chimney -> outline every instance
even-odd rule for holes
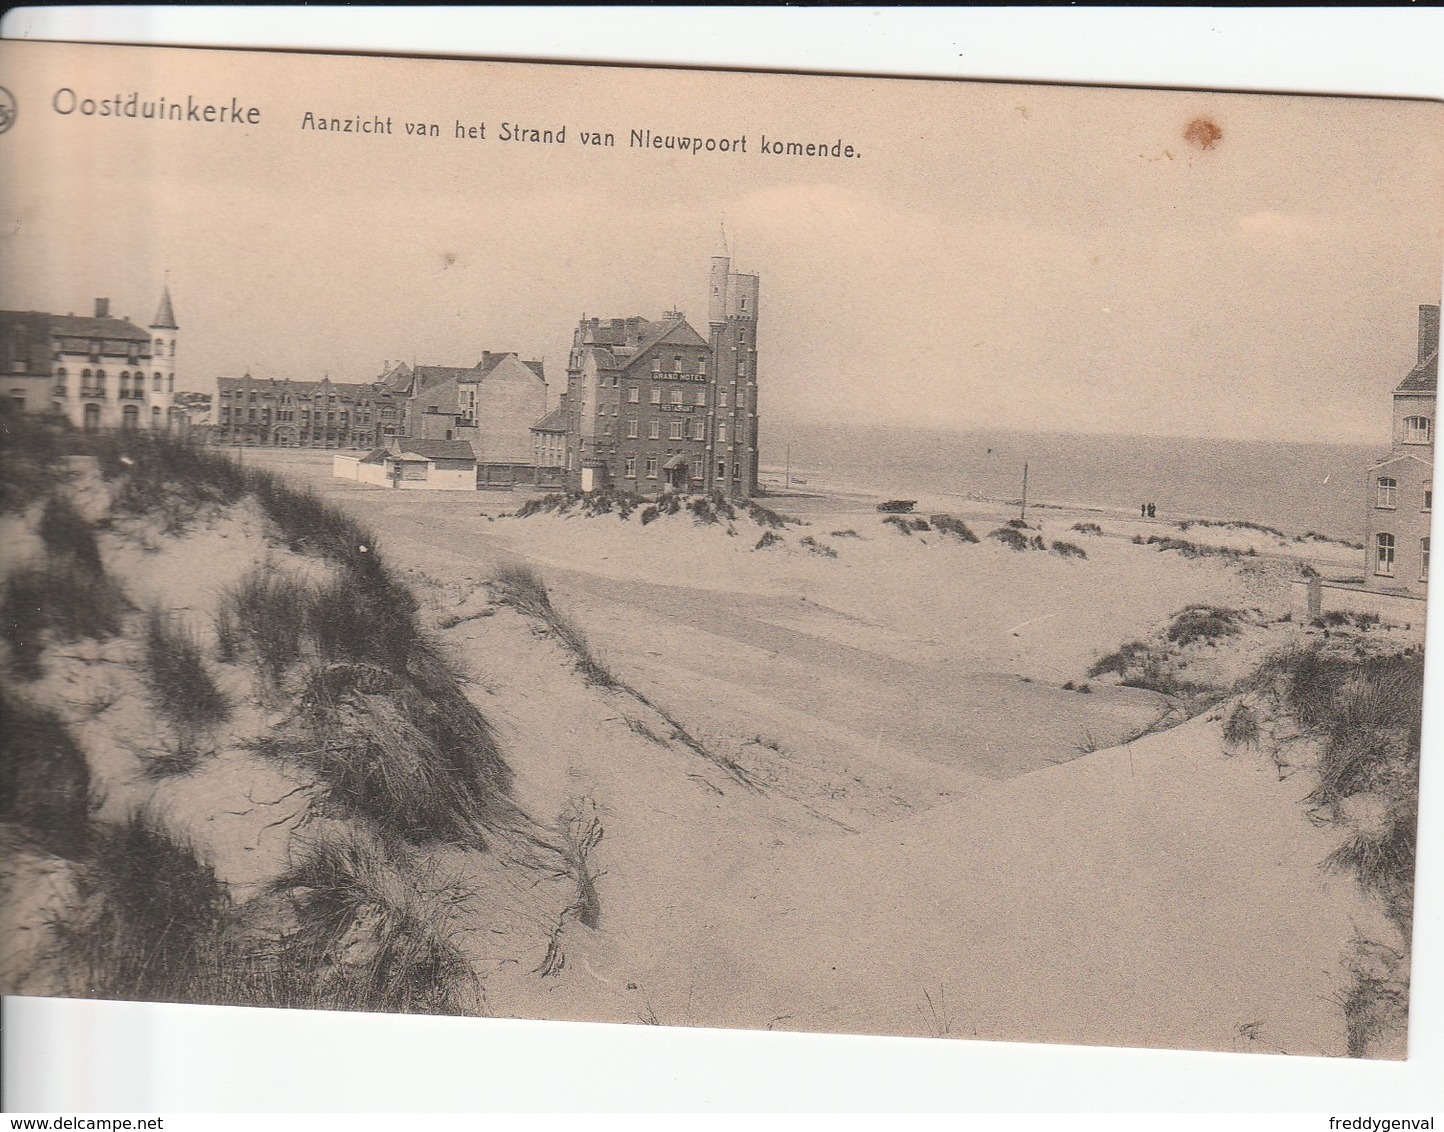
[[[1418,359],[1421,364],[1438,348],[1440,329],[1440,305],[1420,305],[1419,310],[1419,329]]]
[[[106,319],[110,317],[109,310],[109,302],[108,298],[96,298],[95,303],[95,317],[98,319]],[[1436,320],[1437,318],[1437,307],[1436,309]]]

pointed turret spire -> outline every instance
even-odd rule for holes
[[[168,284],[164,286],[163,292],[155,318],[151,325],[155,328],[178,329],[173,310]]]

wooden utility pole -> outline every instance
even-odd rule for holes
[[[1020,521],[1026,522],[1027,495],[1028,479],[1028,463],[1025,462],[1023,470],[1022,491],[1022,495],[1020,515]]]
[[[786,447],[785,467],[786,465],[785,476],[785,487],[790,489],[790,443]]]

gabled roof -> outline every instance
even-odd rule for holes
[[[1438,352],[1437,347],[1414,368],[1397,388],[1396,392],[1404,393],[1421,392],[1437,392]]]
[[[165,285],[155,319],[151,324],[152,328],[178,329],[174,314],[168,285]]]
[[[149,342],[150,334],[127,320],[115,318],[102,318],[68,315],[53,315],[49,316],[51,333],[56,336]]]
[[[567,425],[567,415],[564,407],[560,406],[550,412],[535,424],[531,426],[531,431],[565,432]]]
[[[391,391],[400,390],[409,384],[412,376],[410,367],[403,362],[398,362],[393,366],[387,368],[377,380],[376,385]]]
[[[654,332],[644,339],[636,351],[639,355],[654,345],[665,343],[678,346],[705,346],[709,345],[683,318],[652,324]]]
[[[413,396],[444,381],[462,379],[471,374],[472,370],[458,367],[422,365],[415,367],[413,373],[414,379],[411,389]]]
[[[359,459],[359,462],[369,464],[382,464],[389,453],[386,448],[375,448]]]
[[[475,452],[470,443],[463,440],[424,440],[399,438],[398,442],[401,456],[413,455],[430,459],[476,460]]]
[[[539,378],[544,381],[543,362],[534,360],[530,361],[522,360],[516,352],[493,353],[485,350],[481,359],[473,368],[477,375],[468,380],[482,380],[507,358],[515,358],[534,373]]]
[[[682,318],[651,321],[637,317],[600,325],[585,337],[584,344],[589,345],[600,369],[626,369],[632,367],[655,346],[667,345],[679,347],[708,347],[708,342]]]

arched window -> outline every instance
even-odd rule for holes
[[[99,429],[100,423],[100,407],[93,403],[85,405],[83,413],[83,426],[86,431],[95,431]]]
[[[161,338],[157,338],[154,342],[154,353],[157,357],[162,354],[164,350],[164,344]]]
[[[153,429],[161,427],[161,408],[158,406],[152,406],[151,413],[151,426]]]
[[[174,358],[175,352],[175,342],[176,341],[172,340],[169,345],[169,355]]]
[[[1393,577],[1395,572],[1395,536],[1389,533],[1379,533],[1376,538],[1375,574],[1380,576]]]
[[[156,372],[153,377],[153,392],[162,392],[162,373]]]
[[[122,371],[119,377],[119,394],[122,398],[127,397],[130,391],[130,375],[129,371]]]
[[[1391,477],[1379,477],[1376,482],[1377,490],[1377,507],[1394,509],[1397,505],[1397,481]]]
[[[58,383],[64,383],[67,378],[67,370],[63,367],[58,367],[55,372],[55,377]]]
[[[122,419],[122,427],[131,430],[138,428],[139,411],[138,407],[134,405],[126,405],[123,410]]]
[[[167,374],[166,391],[169,392],[174,392],[174,374]]]
[[[92,372],[88,367],[82,370],[82,381],[88,385],[92,377]]]
[[[1432,434],[1432,422],[1430,418],[1423,416],[1412,416],[1404,419],[1404,442],[1412,444],[1426,444],[1431,442]]]

